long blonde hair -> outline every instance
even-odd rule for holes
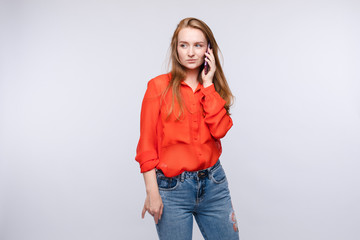
[[[175,103],[175,98],[178,103],[180,111],[176,117],[179,120],[184,110],[183,103],[180,92],[181,81],[185,79],[186,75],[186,71],[185,67],[181,65],[177,50],[179,32],[184,28],[188,27],[197,29],[201,30],[210,44],[212,48],[216,63],[216,70],[214,75],[213,82],[215,89],[219,94],[226,102],[225,107],[227,114],[230,114],[229,109],[233,102],[233,96],[231,92],[222,69],[219,59],[218,54],[219,48],[213,34],[211,30],[207,25],[207,24],[200,20],[195,18],[186,18],[181,20],[174,32],[171,42],[170,49],[171,53],[170,57],[171,69],[171,79],[169,84],[162,95],[165,96],[169,89],[172,89],[172,103],[168,113],[168,117],[172,113]],[[203,68],[202,64],[198,77],[198,81],[202,84],[201,72]]]

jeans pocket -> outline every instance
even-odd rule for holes
[[[226,177],[225,172],[222,167],[221,164],[220,166],[213,170],[210,175],[212,177],[210,177],[212,181],[218,184],[222,183],[226,181]]]
[[[157,174],[157,181],[159,189],[160,190],[168,191],[176,189],[178,186],[180,181],[179,180],[177,177],[171,177],[169,178],[165,176],[162,174]]]

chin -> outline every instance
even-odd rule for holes
[[[190,66],[184,65],[185,68],[191,70],[200,69],[200,66],[202,65],[195,65],[197,66],[191,65]]]

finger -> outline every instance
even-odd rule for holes
[[[206,56],[205,60],[210,60],[212,62],[216,61],[215,60],[214,56],[210,54],[206,54]]]
[[[142,218],[144,218],[146,211],[145,205],[142,211]]]
[[[159,215],[159,219],[160,221],[163,211],[163,206],[162,204],[160,210]]]
[[[210,54],[210,59],[213,61],[215,61],[215,57],[213,53]]]
[[[209,63],[209,59],[207,58],[205,58],[205,60],[208,64]]]
[[[211,55],[213,55],[213,49],[209,49],[209,51],[205,52]]]
[[[209,58],[208,56],[208,62],[211,67],[214,67],[215,65],[215,63],[216,61],[214,56],[210,56]]]
[[[208,73],[212,71],[214,71],[216,66],[215,67],[215,63],[210,60],[207,60],[208,66],[209,64],[209,69]]]
[[[157,224],[159,219],[159,214],[157,213],[155,213],[154,216],[155,223]]]
[[[214,61],[214,59],[209,57],[204,60],[211,66]]]
[[[212,56],[211,53],[209,53],[205,52],[205,56],[208,58]]]

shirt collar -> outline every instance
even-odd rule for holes
[[[198,84],[194,92],[194,93],[201,90],[202,86],[202,84],[198,83]],[[181,85],[191,87],[183,81],[181,81]]]

